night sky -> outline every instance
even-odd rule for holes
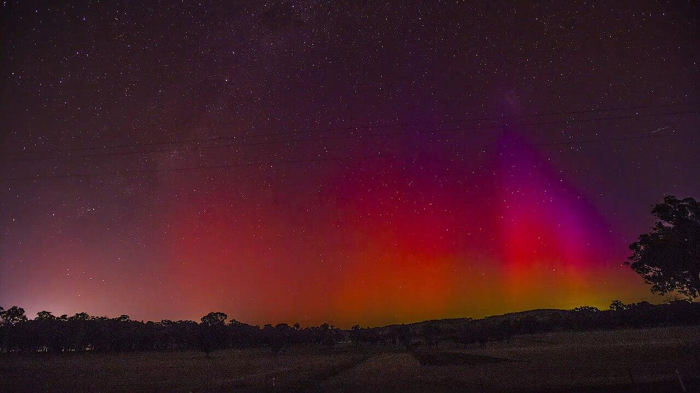
[[[568,2],[501,4],[442,1],[129,1],[4,1],[0,10],[0,118],[2,150],[0,205],[0,306],[22,305],[30,315],[45,309],[57,314],[128,315],[135,319],[196,319],[214,309],[247,323],[355,324],[374,325],[453,317],[475,317],[536,308],[607,307],[612,299],[662,301],[624,264],[630,244],[653,223],[649,208],[666,194],[700,197],[700,105],[700,23],[698,5],[684,2]]]

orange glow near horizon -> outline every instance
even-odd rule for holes
[[[635,277],[621,266],[625,251],[609,237],[611,231],[598,212],[549,168],[523,140],[505,138],[497,156],[484,162],[491,167],[480,172],[461,170],[442,176],[437,175],[448,164],[434,157],[407,165],[389,165],[378,171],[373,168],[335,175],[336,182],[328,182],[312,206],[284,206],[271,194],[239,208],[226,202],[235,199],[223,188],[205,197],[193,192],[173,218],[170,244],[173,284],[182,294],[178,302],[184,315],[197,315],[219,308],[235,319],[258,324],[283,322],[310,325],[328,322],[345,327],[355,324],[375,325],[451,317],[477,317],[532,308],[572,307],[584,304],[603,306],[613,299],[647,289],[629,282]]]

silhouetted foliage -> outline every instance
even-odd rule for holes
[[[15,325],[22,322],[26,321],[28,319],[25,315],[25,309],[14,306],[0,313],[0,321],[5,324]]]
[[[363,329],[359,326],[361,325],[355,325],[351,327],[350,337],[351,341],[355,344],[359,344],[359,343],[363,342]]]
[[[581,306],[580,307],[576,307],[573,311],[577,312],[586,313],[593,313],[601,311],[598,308],[589,306]]]
[[[364,343],[372,345],[375,345],[382,341],[384,341],[381,336],[378,328],[363,328],[358,325],[354,325],[351,329],[349,333],[349,337],[351,341],[355,344],[359,344]]]
[[[612,311],[622,311],[626,309],[627,307],[624,303],[619,300],[614,300],[611,302],[610,309]]]
[[[666,196],[663,203],[655,205],[651,213],[658,219],[649,233],[641,235],[637,241],[629,246],[633,253],[626,263],[650,285],[653,293],[664,294],[675,291],[687,296],[692,299],[700,295],[700,204],[693,197],[680,200],[673,196]]]
[[[227,343],[226,321],[227,317],[226,313],[216,312],[212,312],[201,318],[201,323],[199,326],[199,339],[200,349],[209,357],[212,351],[225,348]]]
[[[442,341],[451,341],[460,346],[476,344],[483,345],[506,340],[515,335],[566,330],[572,331],[581,330],[660,326],[675,324],[700,324],[700,304],[683,300],[673,300],[665,304],[653,305],[647,302],[625,305],[618,301],[612,302],[610,310],[601,311],[592,307],[578,307],[572,311],[556,310],[509,315],[478,320],[465,319],[426,322],[421,324],[397,325],[380,328],[363,328],[357,325],[347,332],[327,324],[316,327],[301,328],[298,323],[292,326],[285,324],[267,325],[262,328],[231,320],[226,324],[227,316],[223,313],[210,313],[202,318],[201,322],[164,320],[159,322],[132,321],[126,314],[116,318],[92,317],[85,313],[78,313],[71,317],[64,315],[57,317],[47,311],[40,311],[34,319],[28,320],[21,308],[0,309],[0,352],[50,352],[57,353],[90,351],[103,352],[166,350],[201,350],[209,356],[213,351],[230,348],[267,347],[276,355],[291,346],[301,344],[321,345],[329,349],[349,339],[357,345],[399,345],[412,350],[417,345],[437,345]]]

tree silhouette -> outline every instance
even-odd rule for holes
[[[212,312],[201,318],[200,331],[200,349],[205,352],[207,358],[210,357],[210,353],[213,351],[224,347],[226,342],[226,335],[225,322],[227,318],[227,314],[220,312]]]
[[[274,327],[269,324],[264,326],[263,331],[267,344],[270,348],[273,354],[276,356],[289,344],[290,338],[293,331],[287,324],[281,323]]]
[[[615,311],[622,311],[627,309],[629,307],[622,302],[623,301],[618,300],[614,300],[611,302],[610,309],[610,310]]]
[[[651,291],[661,295],[675,291],[692,299],[700,295],[700,204],[693,197],[680,200],[673,196],[666,196],[663,203],[655,205],[651,213],[658,219],[649,234],[642,234],[636,242],[629,246],[633,253],[625,263],[644,278],[645,282],[651,285]]]
[[[227,314],[220,312],[211,312],[205,316],[201,318],[201,322],[206,325],[213,326],[224,325],[227,318]]]
[[[573,311],[583,313],[593,313],[601,311],[597,307],[587,306],[580,306],[575,308],[574,307]]]
[[[23,322],[27,320],[24,309],[16,306],[14,306],[0,313],[0,322],[10,325],[15,325],[19,323]]]
[[[81,321],[85,321],[90,319],[90,315],[84,312],[80,312],[82,313],[77,313],[72,317],[69,318],[69,320]]]
[[[351,341],[355,344],[359,344],[363,339],[363,330],[360,326],[360,325],[355,324],[357,325],[353,325],[351,329],[350,336]]]
[[[130,317],[127,315],[122,315],[119,317],[114,319],[117,321],[120,322],[128,322],[130,321]]]
[[[55,320],[56,318],[51,312],[47,311],[41,311],[37,313],[37,318],[36,316],[35,320]]]

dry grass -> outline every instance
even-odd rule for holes
[[[196,391],[465,391],[487,392],[527,390],[531,391],[573,389],[585,390],[592,386],[611,386],[631,383],[630,372],[636,383],[670,381],[668,386],[675,386],[675,369],[687,378],[700,374],[700,327],[665,328],[569,333],[557,333],[519,336],[508,342],[463,348],[443,344],[438,348],[417,348],[415,353],[396,348],[340,346],[332,350],[314,346],[292,348],[275,357],[265,349],[219,351],[210,359],[197,352],[130,353],[126,354],[0,355],[0,391],[88,391],[92,392],[141,391],[187,392]]]

